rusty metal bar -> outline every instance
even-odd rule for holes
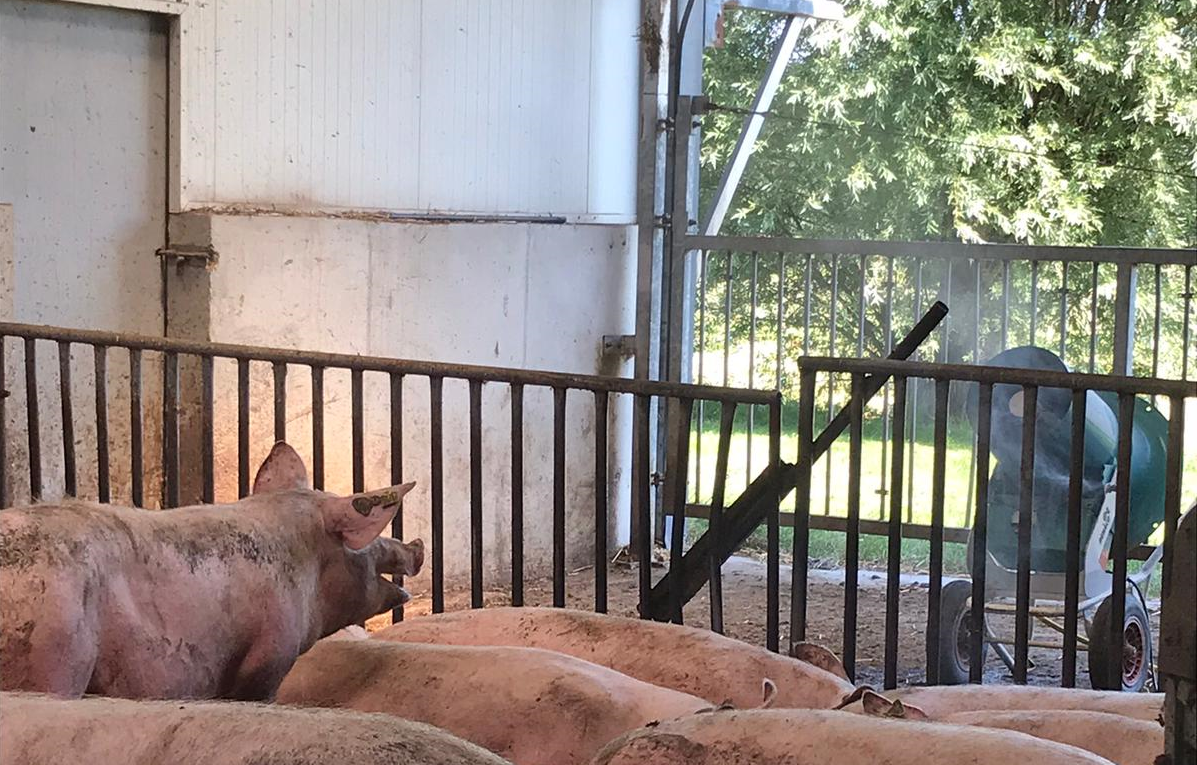
[[[595,392],[595,432],[594,449],[595,467],[594,476],[595,498],[594,519],[595,609],[596,613],[606,613],[608,609],[607,599],[608,577],[608,487],[609,477],[607,463],[608,435],[608,414],[609,394],[602,392]]]
[[[244,498],[250,494],[250,466],[249,461],[250,439],[250,363],[248,359],[238,359],[238,475],[239,497]]]
[[[311,366],[312,423],[313,487],[317,490],[323,490],[324,484],[324,368],[319,366]]]
[[[392,372],[389,376],[389,391],[390,395],[389,408],[391,417],[390,426],[390,481],[392,485],[404,484],[403,429],[403,375]],[[392,519],[390,532],[393,539],[404,539],[403,514],[402,509]],[[404,609],[402,604],[392,609],[392,622],[404,621]],[[403,575],[393,575],[393,580],[402,587]]]
[[[861,490],[863,411],[863,375],[856,373],[851,379],[849,410],[850,414],[849,438],[848,493],[847,522],[848,526],[845,547],[845,567],[842,665],[851,681],[855,679],[858,580],[859,576]]]
[[[1164,519],[1165,534],[1163,559],[1164,581],[1169,582],[1168,574],[1174,552],[1172,541],[1179,522],[1181,507],[1181,492],[1183,477],[1183,454],[1185,423],[1185,400],[1179,396],[1170,398],[1170,405],[1165,474]],[[1164,596],[1169,593],[1165,589]]]
[[[440,613],[444,611],[444,492],[443,469],[443,377],[429,377],[430,401],[430,462],[431,528],[432,548],[431,552],[432,608],[433,613]]]
[[[715,475],[710,514],[709,527],[716,550],[710,558],[710,589],[709,593],[711,626],[712,631],[722,634],[724,629],[721,565],[724,546],[722,538],[723,511],[725,504],[728,460],[736,410],[734,402],[722,404],[719,440],[717,450]]]
[[[902,426],[893,428],[889,505],[886,598],[886,614],[884,630],[884,689],[891,689],[897,687],[898,639],[901,565],[902,511],[905,433]],[[907,379],[898,375],[894,380],[894,390],[892,416],[896,423],[904,422],[906,417]]]
[[[167,508],[177,508],[180,503],[179,409],[179,378],[178,355],[169,351],[163,357],[163,430],[162,449],[163,471],[163,506]]]
[[[482,381],[470,380],[469,385],[469,408],[470,488],[470,540],[471,562],[471,608],[479,608],[483,606],[483,556],[484,550],[483,527],[482,444]]]
[[[1079,390],[1072,392],[1069,488],[1065,559],[1065,599],[1063,628],[1063,661],[1061,675],[1061,686],[1075,688],[1076,680],[1078,609],[1080,583],[1081,541],[1085,426],[1087,392]]]
[[[272,364],[273,380],[273,402],[274,406],[273,413],[274,440],[277,442],[286,440],[286,386],[287,364],[279,362]]]
[[[1031,545],[1035,452],[1038,387],[1034,385],[1023,385],[1023,401],[1021,414],[1022,422],[1022,445],[1020,467],[1020,493],[1017,528],[1017,556],[1015,634],[1015,665],[1013,671],[1014,683],[1026,685],[1028,664],[1028,641],[1030,637],[1029,611],[1031,604],[1030,594],[1031,576]]]
[[[30,487],[31,500],[35,502],[41,499],[43,494],[43,485],[41,473],[40,431],[35,339],[26,337],[24,341],[24,357],[26,396],[26,408]]]
[[[1183,296],[1182,345],[1182,368],[1181,379],[1188,380],[1191,332],[1190,331],[1191,303],[1194,296],[1192,280],[1193,266],[1189,265],[1185,269],[1185,286]]]
[[[984,618],[987,558],[988,505],[993,389],[991,384],[981,384],[978,393],[978,404],[976,450],[974,457],[976,490],[972,540],[972,596],[970,614],[969,683],[981,683],[983,678],[983,662],[985,623]]]
[[[933,446],[933,477],[931,515],[931,536],[929,548],[929,584],[927,606],[927,630],[926,653],[927,658],[926,677],[928,685],[939,684],[940,655],[938,639],[944,628],[941,616],[941,600],[943,573],[943,537],[945,496],[948,404],[950,388],[950,380],[937,380],[935,387],[935,404]]]
[[[142,376],[141,351],[130,348],[129,353],[130,387],[130,440],[131,502],[136,508],[144,505],[143,435],[142,392]]]
[[[741,404],[769,404],[773,392],[766,390],[750,390],[707,385],[520,369],[409,360],[370,356],[315,352],[184,340],[160,337],[0,322],[0,335],[12,335],[24,338],[97,345],[119,346],[133,349],[217,357],[269,363],[283,363],[375,372],[483,381],[508,384],[515,383],[555,388],[705,399],[712,401],[733,400]]]
[[[518,383],[510,385],[511,403],[511,507],[512,605],[519,607],[524,605],[524,532],[523,483],[524,479],[523,462],[523,414],[524,386]]]
[[[1132,394],[1124,393],[1119,396],[1119,425],[1115,476],[1115,516],[1112,540],[1109,555],[1113,563],[1113,574],[1110,615],[1107,664],[1110,673],[1107,688],[1120,690],[1122,686],[1125,611],[1127,595],[1127,557],[1129,529],[1133,428],[1129,426],[1133,421],[1135,406],[1135,398]]]
[[[566,389],[562,388],[553,388],[554,405],[553,486],[552,528],[553,542],[552,563],[553,585],[553,607],[562,608],[566,605],[566,542],[565,527],[566,519],[565,496],[566,447],[565,428],[567,409]]]
[[[214,441],[214,359],[205,355],[201,360],[201,501],[210,504],[215,502]]]
[[[70,343],[58,342],[59,387],[62,422],[62,440],[64,475],[64,488],[67,496],[77,496],[77,471],[75,449],[74,423],[71,377],[71,352]]]

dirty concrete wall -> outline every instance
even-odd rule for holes
[[[160,334],[163,320],[157,250],[166,241],[167,37],[163,21],[151,15],[68,3],[10,2],[0,4],[0,81],[3,91],[0,113],[0,202],[12,205],[13,319],[20,322]],[[36,350],[45,497],[61,495],[64,487],[58,348],[41,342]],[[93,401],[94,359],[90,349],[70,349],[80,494],[95,495],[96,426]],[[5,409],[9,474],[14,479],[12,496],[17,502],[29,497],[23,348],[10,340],[4,344],[7,369],[22,371],[5,382],[12,394]],[[108,363],[114,491],[128,498],[128,358],[114,352]],[[147,450],[157,444],[156,358],[144,359]]]
[[[603,364],[601,336],[630,332],[634,320],[633,245],[626,229],[607,226],[475,225],[419,225],[298,217],[217,216],[211,220],[212,241],[220,260],[211,273],[211,339],[345,353],[593,373],[626,373],[621,364]],[[510,567],[510,391],[494,383],[483,388],[484,528],[488,582],[506,581]],[[553,403],[551,390],[527,389],[525,396],[525,545],[528,573],[547,572],[551,557]],[[449,578],[465,576],[469,561],[468,385],[446,380],[444,394],[445,559]],[[567,399],[567,553],[571,563],[588,563],[593,550],[593,395],[575,392]],[[424,377],[404,380],[404,477],[420,484],[405,502],[405,535],[429,538],[429,385]],[[329,371],[324,380],[326,489],[339,492],[351,491],[350,373]],[[390,394],[387,376],[365,374],[365,484],[375,488],[390,483]],[[236,497],[236,363],[216,363],[216,467],[218,500]],[[609,418],[611,443],[620,445],[609,454],[612,544],[626,538],[631,402],[613,398]],[[311,370],[292,366],[287,377],[287,438],[311,464]],[[273,439],[272,367],[262,363],[251,370],[252,470],[263,460]]]

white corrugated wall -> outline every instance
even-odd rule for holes
[[[347,208],[504,214],[553,214],[584,221],[625,222],[633,219],[637,88],[636,0],[211,0],[192,4],[184,14],[181,40],[183,116],[182,191],[185,207],[218,204],[292,205],[304,209]]]

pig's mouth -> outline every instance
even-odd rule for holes
[[[385,610],[405,604],[410,601],[411,597],[410,593],[397,583],[380,576],[379,579],[379,585],[384,595]]]

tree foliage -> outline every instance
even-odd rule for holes
[[[847,0],[844,21],[820,24],[801,41],[723,231],[813,236],[1183,247],[1197,245],[1197,0]],[[764,13],[728,10],[725,47],[709,52],[705,70],[707,95],[719,105],[748,106],[781,28],[779,18]],[[708,197],[736,140],[742,115],[716,112],[704,122],[704,191]]]

